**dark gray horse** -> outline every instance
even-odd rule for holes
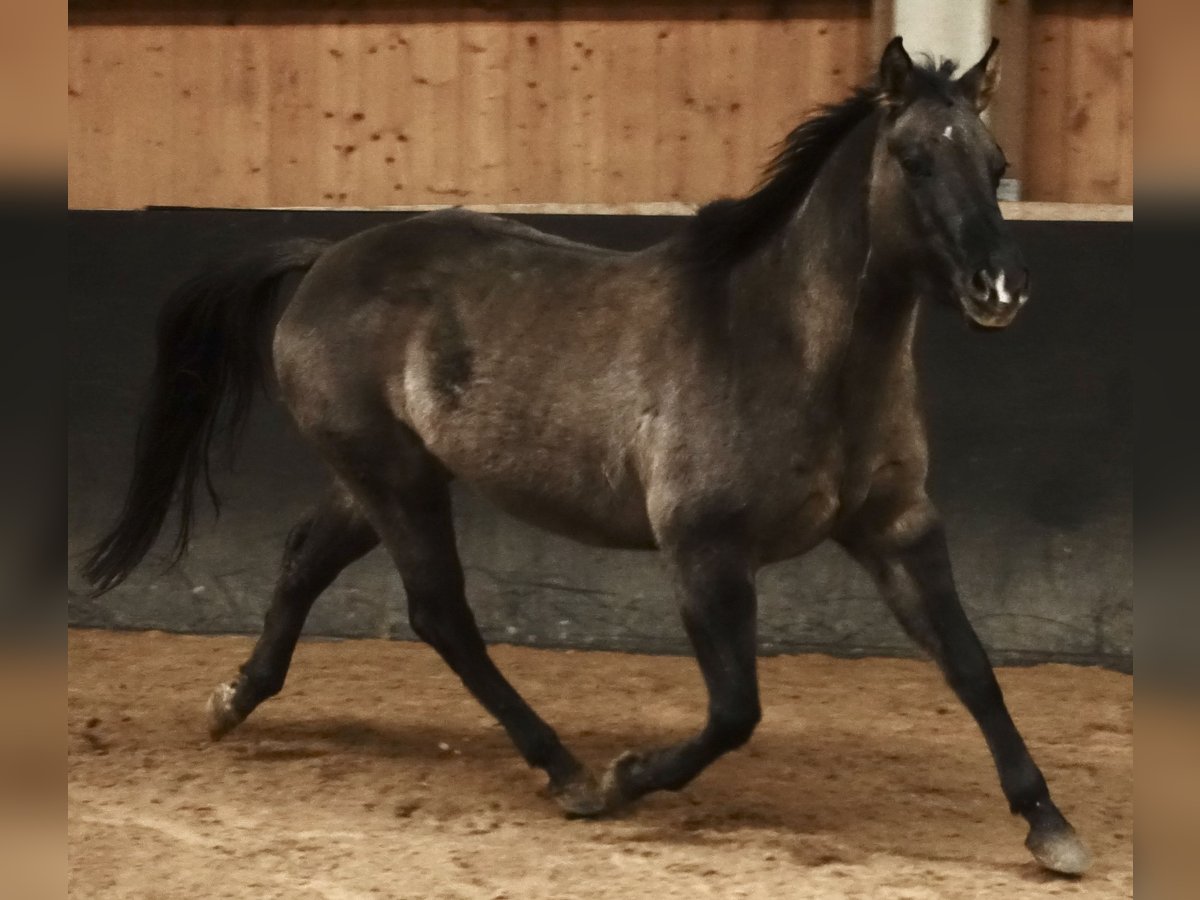
[[[653,790],[681,788],[721,755],[747,742],[761,715],[756,681],[755,572],[833,538],[868,569],[906,631],[934,658],[983,731],[1011,809],[1030,823],[1027,845],[1044,867],[1070,874],[1085,870],[1087,852],[1055,805],[1005,706],[987,656],[959,604],[939,516],[925,493],[927,451],[911,351],[921,296],[955,307],[982,329],[1007,326],[1028,297],[1028,275],[994,198],[1005,159],[979,118],[997,79],[993,50],[956,80],[949,65],[915,66],[897,38],[883,53],[877,80],[793,131],[755,194],[706,206],[679,236],[639,253],[611,252],[553,237],[502,219],[454,209],[366,231],[332,246],[305,240],[273,246],[184,286],[162,314],[153,394],[141,429],[132,484],[121,519],[88,560],[84,573],[100,592],[120,582],[150,549],[175,498],[183,503],[177,553],[186,547],[195,483],[208,475],[208,454],[227,397],[237,424],[264,369],[272,334],[274,368],[284,403],[333,473],[328,497],[291,533],[261,638],[235,680],[216,689],[209,706],[211,732],[218,738],[281,688],[310,605],[343,568],[383,541],[403,579],[413,630],[433,646],[506,730],[527,762],[546,771],[557,802],[572,816],[605,814]],[[683,618],[709,692],[708,720],[694,736],[675,745],[624,754],[595,780],[493,665],[467,605],[451,510],[450,481],[469,481],[506,511],[553,531],[603,546],[660,550],[679,581]],[[288,303],[275,301],[276,287],[288,272],[308,270]]]

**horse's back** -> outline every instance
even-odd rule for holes
[[[530,259],[570,258],[590,261],[619,258],[628,254],[550,234],[513,220],[459,208],[450,208],[418,215],[363,231],[344,240],[327,254],[330,264],[348,265],[361,271],[374,271],[382,265],[393,271],[432,269],[444,271],[447,262],[455,273],[461,274],[466,263],[496,255],[502,258],[521,254]]]

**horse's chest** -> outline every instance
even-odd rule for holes
[[[750,465],[739,465],[746,490],[743,500],[751,513],[756,542],[765,561],[785,559],[807,552],[832,534],[840,522],[852,517],[862,506],[872,489],[874,474],[888,457],[888,449],[877,442],[852,441],[836,430],[831,430],[819,438],[797,435],[790,445],[781,445],[775,450],[764,448],[743,457]]]

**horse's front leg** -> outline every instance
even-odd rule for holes
[[[684,623],[708,689],[709,701],[706,723],[697,734],[677,744],[651,750],[625,753],[613,763],[601,783],[607,810],[615,808],[654,790],[679,790],[719,757],[747,742],[761,717],[756,676],[755,597],[752,573],[744,552],[721,541],[687,541],[668,551],[676,568]]]
[[[927,499],[893,506],[890,515],[872,517],[872,524],[861,523],[840,542],[870,571],[884,598],[906,631],[940,666],[950,686],[978,723],[993,757],[1003,791],[1013,813],[1020,813],[1031,827],[1025,844],[1044,867],[1065,874],[1081,874],[1090,863],[1089,853],[1051,799],[1045,780],[1011,717],[987,655],[960,602],[953,577],[943,526]]]

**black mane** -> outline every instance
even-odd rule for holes
[[[725,268],[743,258],[784,225],[809,192],[823,164],[842,141],[855,127],[886,103],[877,84],[870,83],[854,89],[848,97],[837,103],[824,106],[792,130],[779,145],[780,149],[766,168],[756,190],[745,197],[720,199],[702,206],[689,224],[687,247],[691,262],[709,273]],[[950,60],[935,62],[927,59],[911,72],[909,101],[928,96],[936,96],[951,102],[955,63]]]

